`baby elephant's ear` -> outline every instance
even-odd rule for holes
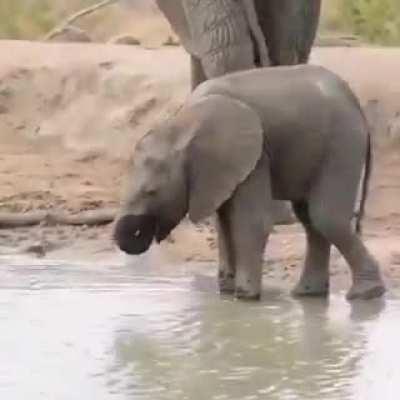
[[[189,173],[189,216],[194,223],[213,214],[232,194],[238,185],[245,180],[252,171],[260,158],[263,146],[263,128],[259,117],[256,112],[242,102],[222,95],[210,95],[191,105],[198,120],[196,131],[188,149]]]

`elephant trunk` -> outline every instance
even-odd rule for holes
[[[114,238],[119,248],[128,254],[133,255],[140,254],[148,250],[156,234],[156,218],[152,216],[142,215],[135,215],[127,214],[129,215],[124,215],[118,219],[114,229]]]

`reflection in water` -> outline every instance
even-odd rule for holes
[[[143,399],[150,399],[156,389],[159,399],[263,399],[268,394],[268,399],[340,399],[353,398],[353,382],[358,372],[358,364],[364,355],[366,334],[362,325],[356,327],[349,318],[347,304],[339,298],[334,298],[330,305],[325,301],[314,299],[298,302],[282,298],[259,305],[220,300],[208,294],[191,294],[191,302],[179,309],[174,308],[173,321],[160,320],[155,322],[150,314],[146,324],[146,334],[135,329],[116,336],[116,360],[119,370],[129,369],[134,386],[131,395],[141,394]],[[136,327],[135,317],[128,324]]]
[[[0,269],[0,280],[7,276],[7,284],[0,288],[0,398],[15,399],[66,399],[77,398],[154,400],[253,399],[333,399],[397,399],[400,388],[400,373],[396,362],[400,355],[398,344],[400,304],[397,299],[381,300],[349,304],[340,296],[332,295],[329,301],[318,299],[294,300],[279,290],[268,290],[260,303],[243,303],[216,296],[213,272],[204,267],[200,276],[187,269],[179,273],[152,269],[112,267],[102,269],[76,266],[24,267],[13,265]]]

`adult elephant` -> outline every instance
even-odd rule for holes
[[[180,39],[182,44],[191,56],[192,70],[192,88],[207,79],[223,75],[230,72],[262,66],[287,65],[301,64],[307,62],[316,33],[320,14],[321,0],[156,0],[159,7]]]

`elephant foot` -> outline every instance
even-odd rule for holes
[[[235,290],[235,277],[233,273],[231,272],[226,273],[223,271],[219,271],[218,282],[219,288],[219,292],[222,294],[234,294]]]
[[[249,271],[242,268],[237,271],[236,278],[235,292],[234,294],[236,299],[251,301],[255,301],[260,300],[261,296],[261,291],[262,277],[255,273],[255,271]]]
[[[235,291],[235,298],[238,299],[248,301],[259,301],[261,297],[261,294],[259,293],[255,293],[251,291],[249,291],[240,287],[237,287]]]
[[[292,296],[297,297],[309,296],[320,297],[324,297],[328,296],[329,292],[329,279],[324,275],[320,277],[314,276],[306,278],[302,277],[297,285],[293,289],[291,292]]]
[[[380,297],[387,291],[384,284],[380,278],[375,279],[377,280],[368,280],[366,279],[355,281],[346,296],[347,300],[357,300],[355,299],[367,300]]]

